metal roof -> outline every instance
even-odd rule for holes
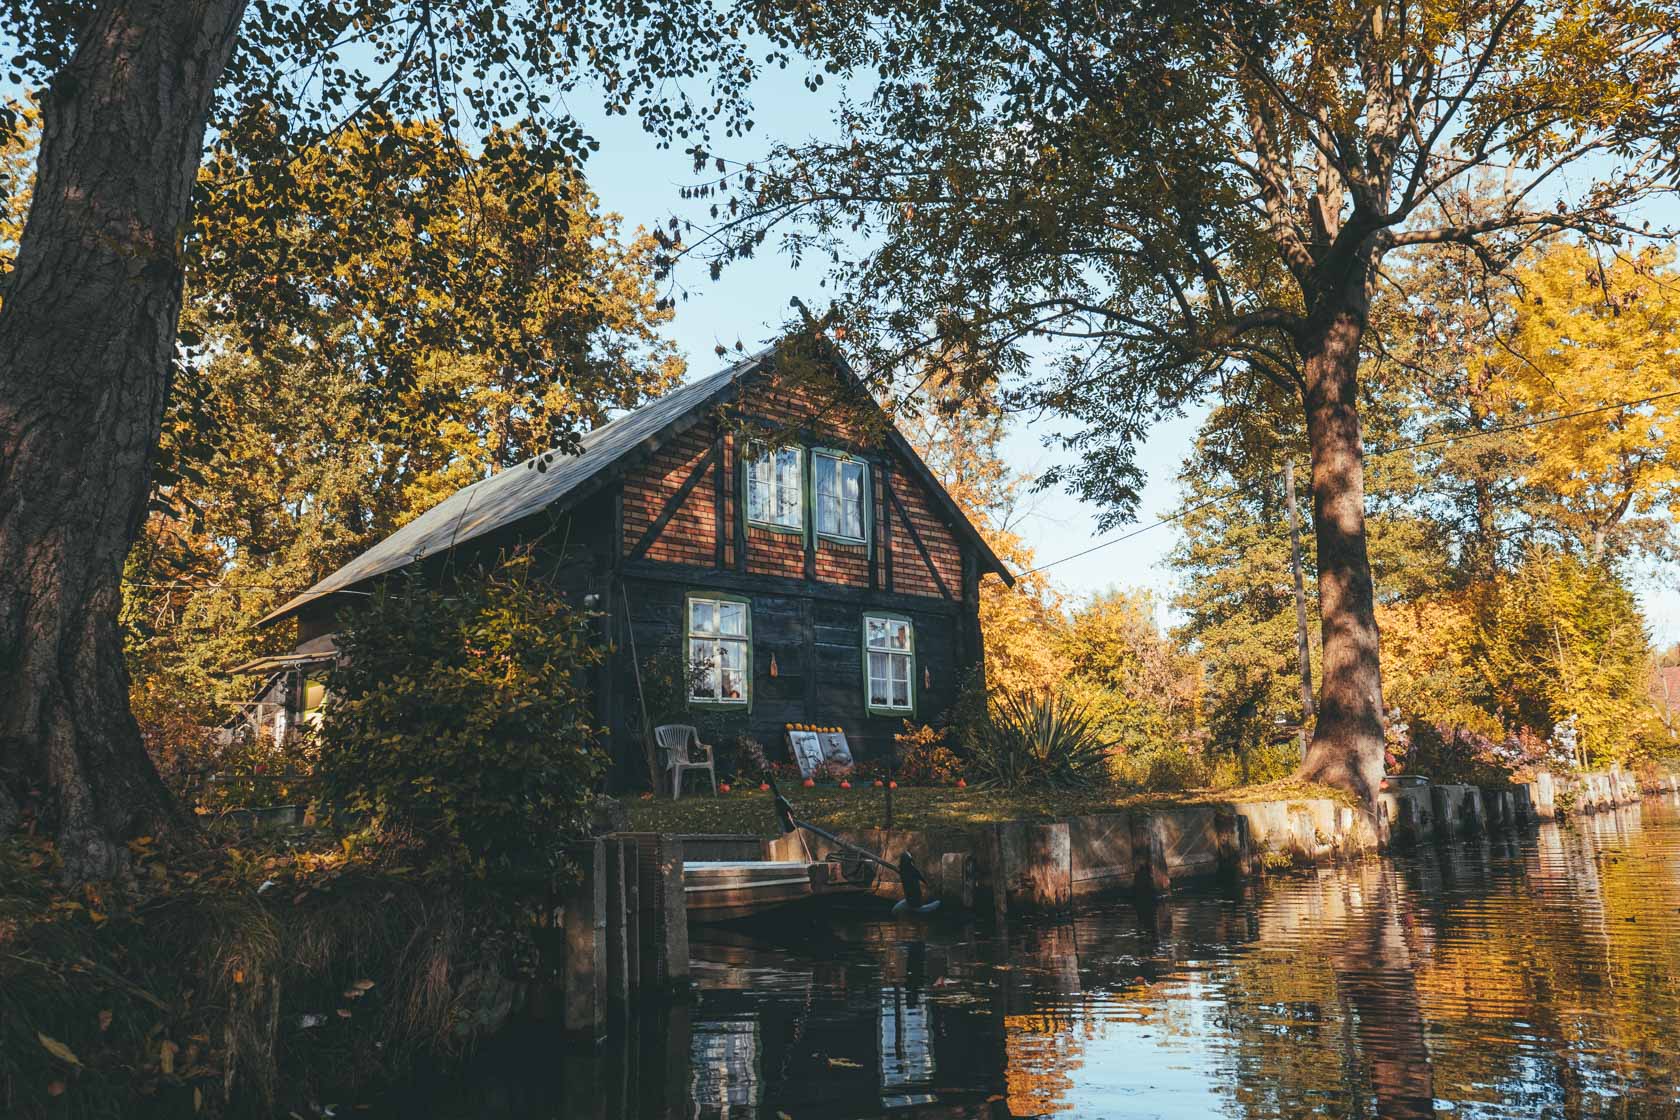
[[[767,349],[709,376],[683,386],[583,436],[578,454],[548,452],[459,490],[259,621],[258,626],[286,617],[311,602],[444,551],[550,508],[631,452],[662,437],[666,429],[707,404],[709,398],[722,396],[736,379],[758,367],[772,352]],[[547,459],[544,470],[535,469],[538,459]]]

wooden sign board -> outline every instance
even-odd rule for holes
[[[820,734],[824,761],[832,768],[850,771],[855,764],[845,735],[842,730]]]
[[[790,730],[786,733],[790,750],[803,778],[813,778],[822,768],[824,761],[824,750],[821,738],[816,732]]]

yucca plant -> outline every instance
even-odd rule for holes
[[[1023,695],[1004,690],[994,697],[987,714],[974,730],[969,771],[979,785],[997,788],[1037,788],[1074,789],[1102,780],[1111,744],[1103,740],[1090,719],[1086,705],[1070,697],[1050,693]]]

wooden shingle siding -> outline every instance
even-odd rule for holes
[[[897,500],[893,507],[894,590],[902,593],[954,598],[960,596],[963,570],[962,549],[951,529],[938,517],[921,488],[898,472],[891,476],[891,489]],[[909,525],[899,523],[901,509]]]
[[[751,437],[704,422],[681,434],[624,477],[623,547],[627,556],[643,543],[637,558],[854,588],[872,588],[903,594],[954,600],[961,597],[963,584],[962,546],[923,486],[888,449],[859,443],[871,435],[844,410],[809,400],[784,386],[745,390],[737,407],[754,425],[777,426],[798,437],[809,459],[812,447],[848,447],[870,464],[870,543],[852,544],[816,538],[809,493],[804,533],[781,532],[758,526],[742,526],[744,496],[737,475],[739,455]],[[661,527],[658,522],[666,506],[698,470],[705,475]],[[645,535],[657,525],[660,531],[649,541]],[[737,553],[744,549],[746,562],[739,564]],[[723,470],[718,472],[720,442]]]
[[[670,500],[676,496],[695,469],[705,469],[709,477],[712,466],[712,440],[703,426],[697,426],[661,448],[643,468],[628,473],[623,481],[624,504],[623,548],[628,554],[655,523]],[[646,558],[673,563],[712,564],[715,558],[715,497],[710,485],[696,485],[646,549]]]

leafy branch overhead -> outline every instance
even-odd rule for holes
[[[1674,5],[1589,4],[1564,14],[1524,0],[1483,0],[1467,5],[1401,2],[1290,6],[953,2],[934,6],[866,1],[777,8],[783,43],[817,51],[871,92],[838,108],[839,141],[784,145],[754,167],[716,161],[721,175],[697,188],[719,208],[705,236],[677,250],[718,263],[753,254],[771,233],[794,260],[815,256],[829,263],[873,368],[891,371],[919,350],[962,351],[971,377],[1027,375],[1033,355],[1051,347],[1061,360],[1057,375],[1031,383],[1019,403],[1062,408],[1090,422],[1072,444],[1090,459],[1066,478],[1119,513],[1132,507],[1140,480],[1130,449],[1150,421],[1221,385],[1234,361],[1300,392],[1303,351],[1344,301],[1369,302],[1387,253],[1448,244],[1469,246],[1486,269],[1502,270],[1534,243],[1565,231],[1612,251],[1650,235],[1643,206],[1672,188],[1680,72]],[[1464,187],[1489,174],[1498,178],[1495,204],[1471,208]],[[696,170],[717,158],[697,148]]]

